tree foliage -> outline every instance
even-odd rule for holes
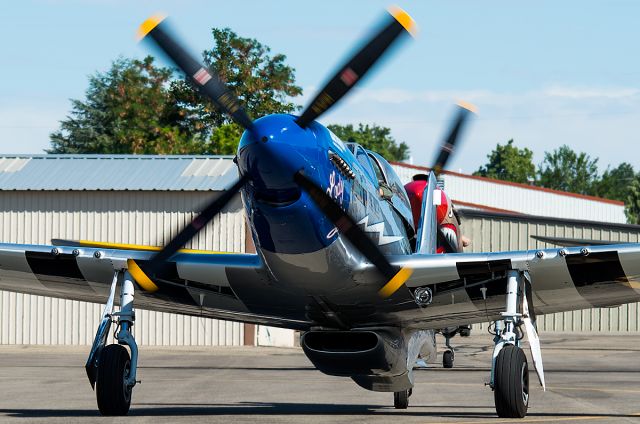
[[[219,75],[221,79],[238,97],[250,116],[255,119],[269,114],[294,112],[299,108],[290,100],[303,93],[301,87],[295,85],[295,69],[285,64],[286,56],[282,54],[271,55],[271,49],[254,39],[240,37],[229,28],[220,29],[212,28],[213,48],[203,51],[203,60],[212,73]],[[175,90],[177,97],[195,113],[201,121],[211,126],[211,130],[222,125],[231,123],[229,117],[218,112],[212,104],[202,99],[192,88],[190,84],[181,79],[174,81],[172,88]]]
[[[217,154],[235,154],[241,132],[240,128],[195,91],[193,87],[171,69],[156,66],[150,56],[143,60],[117,59],[108,71],[91,76],[84,100],[72,100],[72,109],[68,117],[60,123],[60,129],[51,134],[51,153]],[[214,46],[203,53],[204,62],[225,81],[240,98],[250,115],[257,117],[273,113],[289,113],[297,109],[290,99],[301,94],[302,89],[295,85],[294,69],[285,64],[286,57],[280,54],[270,55],[270,49],[256,40],[240,37],[229,29],[212,29]]]
[[[242,134],[243,130],[240,126],[234,123],[230,123],[226,124],[223,124],[215,128],[210,138],[211,143],[211,154],[222,155],[232,155],[236,154],[239,140]]]
[[[408,145],[403,142],[397,143],[395,139],[391,136],[391,132],[390,128],[374,125],[367,125],[360,123],[357,129],[352,125],[340,125],[334,124],[326,127],[341,139],[346,142],[354,142],[359,144],[366,149],[374,151],[390,161],[402,161],[408,159],[409,149]]]
[[[630,186],[635,177],[635,172],[631,164],[624,162],[612,169],[608,167],[595,186],[595,195],[605,198],[622,201],[625,201],[629,195]]]
[[[543,163],[539,167],[538,172],[539,176],[538,183],[541,186],[553,189],[582,194],[594,194],[597,186],[598,176],[597,159],[592,160],[587,154],[583,152],[578,154],[566,145],[564,145],[559,148],[551,152],[546,152]]]
[[[637,175],[632,181],[629,185],[628,194],[625,200],[625,211],[627,218],[628,222],[632,224],[640,224],[640,175]]]
[[[73,100],[71,114],[62,122],[59,130],[51,134],[51,147],[48,153],[159,153],[163,154],[200,152],[202,148],[200,141],[204,135],[202,126],[191,118],[187,110],[180,104],[167,87],[172,74],[171,70],[155,66],[150,56],[143,60],[119,59],[113,62],[111,67],[106,73],[97,73],[90,77],[85,101]]]
[[[496,179],[516,182],[525,184],[535,181],[536,169],[533,160],[533,152],[527,148],[520,149],[513,145],[513,138],[503,145],[498,144],[494,150],[487,156],[488,160],[487,164],[472,174]]]

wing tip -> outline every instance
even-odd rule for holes
[[[166,15],[158,13],[153,15],[144,21],[139,27],[137,33],[137,37],[138,41],[142,40],[145,37],[165,19]]]
[[[50,243],[54,246],[61,246],[76,247],[80,247],[81,243],[77,241],[72,240],[62,239],[52,238]]]
[[[396,5],[393,5],[388,8],[388,11],[398,23],[403,26],[406,31],[413,37],[416,37],[418,32],[418,26],[410,15],[403,9]]]

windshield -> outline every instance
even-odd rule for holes
[[[380,155],[374,152],[369,152],[369,154],[375,163],[379,166],[383,173],[381,181],[386,183],[395,195],[406,207],[410,209],[410,203],[403,184],[389,163]]]
[[[377,166],[372,165],[371,161],[365,150],[361,146],[356,143],[345,143],[349,149],[355,155],[358,162],[366,172],[369,179],[375,183],[380,180],[376,177],[378,172],[377,168],[374,172],[374,168]]]

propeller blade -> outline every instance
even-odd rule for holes
[[[405,32],[415,35],[417,28],[414,21],[405,11],[399,8],[394,8],[389,10],[391,17],[390,22],[378,33],[357,53],[344,65],[340,69],[317,95],[296,121],[304,129],[312,122],[338,102],[372,67],[398,37]]]
[[[149,36],[185,74],[202,95],[209,99],[222,111],[227,114],[238,124],[248,130],[253,130],[253,122],[244,109],[237,98],[215,74],[211,74],[207,68],[187,52],[171,33],[163,17],[153,16],[141,24],[138,33],[139,40]]]
[[[175,237],[146,263],[143,270],[148,274],[152,274],[162,268],[165,262],[186,244],[190,240],[217,215],[242,187],[249,178],[244,174],[234,185],[222,193],[222,195],[208,204],[193,221],[183,228],[179,234]]]
[[[476,107],[469,103],[461,102],[458,105],[459,110],[448,136],[442,144],[432,168],[437,177],[445,167],[451,156],[455,148],[456,143],[460,139],[460,135],[469,117],[472,113],[476,113]]]
[[[295,182],[301,186],[310,196],[327,217],[334,223],[337,228],[380,272],[385,278],[387,282],[377,293],[383,298],[387,298],[397,291],[412,274],[412,270],[408,268],[400,268],[391,264],[380,250],[348,214],[342,210],[338,204],[318,186],[299,170],[294,176]]]

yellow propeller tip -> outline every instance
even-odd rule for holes
[[[142,40],[146,36],[158,25],[167,17],[162,14],[155,14],[143,22],[140,26],[137,32],[137,39]]]
[[[394,277],[381,288],[378,292],[379,296],[384,299],[390,297],[394,293],[409,279],[413,272],[413,270],[409,268],[403,268],[398,271]]]
[[[476,106],[468,102],[464,101],[460,101],[456,104],[460,107],[466,109],[471,112],[473,113],[477,113],[477,109],[478,110]]]
[[[127,269],[131,275],[135,280],[145,291],[153,293],[159,289],[157,285],[150,279],[133,259],[127,259]]]
[[[418,29],[417,25],[413,19],[406,11],[401,8],[394,5],[389,7],[388,11],[405,29],[408,32],[414,37],[417,35]]]

